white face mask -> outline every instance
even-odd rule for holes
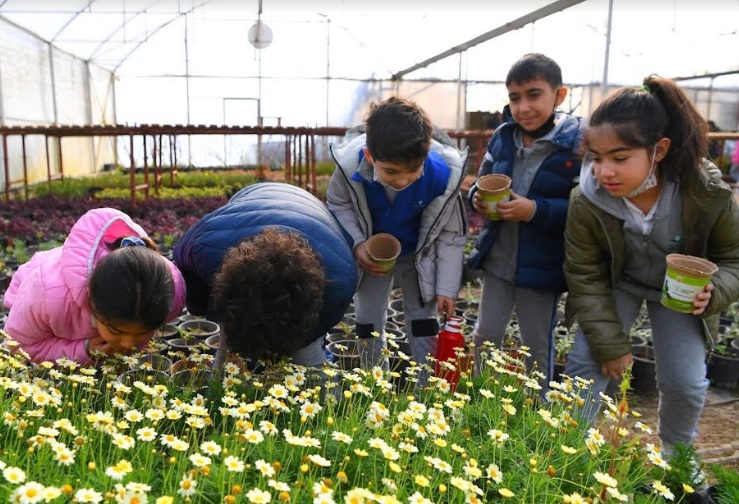
[[[625,197],[628,198],[633,198],[654,187],[657,186],[658,183],[656,175],[656,143],[653,152],[651,166],[648,174],[640,186],[635,189]]]
[[[377,174],[377,172],[373,172],[373,180],[378,182],[386,189],[394,193],[398,193],[406,189],[412,185],[416,180],[411,181],[401,188],[397,188],[382,180]]]
[[[393,186],[384,182],[380,181],[384,188],[392,192],[397,193],[398,193],[406,189],[412,185],[413,181],[400,188],[393,187]]]

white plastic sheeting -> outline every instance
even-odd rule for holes
[[[196,124],[257,124],[259,112],[265,125],[306,126],[349,126],[360,122],[370,101],[396,92],[416,99],[442,128],[463,128],[466,111],[501,109],[508,99],[502,82],[511,64],[525,52],[542,51],[557,60],[572,91],[566,107],[586,116],[598,102],[604,62],[608,0],[589,0],[406,75],[400,85],[389,80],[394,73],[551,3],[547,0],[502,1],[340,0],[261,0],[262,12],[258,17],[260,0],[1,0],[0,16],[14,23],[0,25],[0,121],[6,124],[53,122]],[[739,70],[735,55],[739,53],[739,4],[736,0],[670,1],[614,0],[608,79],[611,86],[637,85],[651,72],[671,78]],[[702,112],[725,129],[736,129],[739,74],[685,81]],[[253,162],[253,152],[241,146],[229,149],[225,139],[209,139],[187,150],[194,164],[218,164],[235,155],[240,161]],[[248,30],[259,18],[271,28],[275,39],[260,52],[248,43]],[[94,142],[84,161],[92,171],[109,161],[110,150]],[[49,41],[60,50],[49,50]],[[24,29],[5,29],[16,24]]]

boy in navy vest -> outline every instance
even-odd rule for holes
[[[475,337],[476,347],[489,340],[500,348],[515,306],[522,342],[530,348],[531,356],[527,361],[527,368],[535,368],[544,375],[540,382],[545,391],[553,374],[553,329],[557,320],[557,308],[559,297],[566,289],[563,270],[564,256],[564,231],[570,191],[577,182],[580,166],[577,152],[585,122],[582,118],[555,111],[568,94],[563,85],[560,66],[545,55],[533,53],[524,55],[509,70],[506,80],[509,102],[504,110],[505,122],[493,133],[477,178],[493,173],[505,174],[511,178],[511,200],[496,204],[501,220],[487,221],[468,260],[469,268],[483,270],[483,286]],[[486,215],[487,209],[473,185],[468,197],[478,213]]]
[[[185,279],[187,308],[193,315],[202,315],[221,324],[221,338],[214,368],[220,368],[230,351],[250,360],[289,358],[297,365],[319,367],[325,362],[324,336],[344,315],[355,291],[358,276],[348,237],[322,202],[305,190],[286,183],[266,182],[248,185],[232,196],[226,204],[205,216],[188,229],[174,250],[174,261]]]
[[[383,334],[386,322],[389,297],[395,279],[402,290],[405,325],[413,358],[420,364],[426,363],[426,353],[434,354],[438,328],[437,313],[449,316],[453,315],[461,281],[466,231],[466,217],[460,192],[467,156],[458,150],[450,138],[434,128],[425,112],[412,101],[392,96],[381,103],[372,105],[364,127],[351,130],[343,143],[330,149],[337,165],[327,190],[328,207],[353,240],[354,254],[362,274],[355,298],[357,333],[370,348],[370,358],[365,360],[370,366],[379,363],[385,343],[383,336],[372,338],[372,332]],[[388,233],[400,240],[401,252],[392,274],[383,275],[383,270],[371,261],[367,249],[367,239],[376,233]]]

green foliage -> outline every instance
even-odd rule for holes
[[[63,180],[50,183],[42,183],[32,186],[30,192],[32,196],[39,197],[44,197],[53,195],[61,198],[68,199],[82,198],[88,196],[90,187],[95,185],[94,179],[85,177],[79,178],[66,178]]]
[[[737,355],[736,352],[730,344],[732,339],[739,337],[737,330],[738,326],[736,322],[731,327],[731,328],[728,332],[724,333],[719,332],[717,340],[713,347],[713,352],[718,355],[729,357],[733,357]]]
[[[20,264],[22,264],[30,260],[31,254],[27,247],[26,243],[20,240],[14,240],[11,246],[6,249],[6,256],[12,257],[16,259]]]
[[[724,466],[714,464],[709,467],[711,473],[716,480],[714,487],[714,499],[717,504],[733,504],[739,502],[739,472]]]
[[[164,172],[159,197],[165,199],[177,197],[205,197],[229,195],[244,187],[257,181],[257,174],[253,171],[233,170],[235,171],[194,170],[179,171],[175,178],[173,188],[168,172]],[[129,173],[115,171],[88,177],[65,178],[64,180],[39,184],[31,188],[31,194],[36,197],[55,196],[66,199],[81,198],[93,196],[100,198],[115,197],[130,198],[131,177]],[[144,173],[136,173],[134,178],[136,186],[145,183]],[[149,173],[150,196],[154,196],[154,173]]]
[[[317,162],[316,167],[316,172],[318,176],[325,175],[332,175],[336,166],[332,161],[320,161],[322,162]]]
[[[555,344],[555,353],[556,351],[555,361],[559,363],[565,363],[567,359],[567,355],[571,349],[574,343],[575,329],[574,327],[570,330],[563,326],[558,324],[555,328],[555,331],[559,330],[554,340]]]
[[[42,251],[46,251],[60,246],[64,243],[63,242],[58,240],[48,240],[39,243],[39,250]]]
[[[162,245],[167,248],[169,249],[173,248],[175,243],[177,239],[177,236],[172,234],[165,234],[163,237],[162,241]]]
[[[675,496],[675,502],[682,502],[691,494],[705,484],[705,475],[701,468],[696,454],[696,450],[694,446],[678,443],[673,448],[673,453],[668,461],[671,469],[665,473],[662,483],[669,487]]]
[[[161,199],[187,199],[217,197],[222,197],[226,196],[230,193],[228,188],[222,187],[185,187],[177,189],[162,187],[157,195],[152,188],[149,192],[149,197]],[[126,199],[130,198],[130,188],[108,188],[98,192],[96,196],[100,198],[121,199]],[[144,192],[140,192],[141,198]]]

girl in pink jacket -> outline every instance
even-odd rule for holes
[[[17,270],[4,297],[4,303],[10,310],[5,327],[6,332],[37,362],[50,361],[65,357],[84,365],[93,363],[90,356],[95,350],[111,356],[116,353],[130,353],[133,349],[142,347],[162,324],[177,317],[183,308],[185,297],[185,285],[181,274],[174,264],[159,254],[144,230],[125,213],[110,207],[90,210],[76,222],[62,246],[37,253]]]

